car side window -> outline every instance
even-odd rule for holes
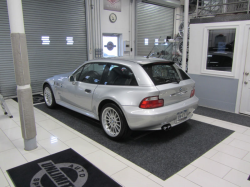
[[[133,73],[130,68],[126,67],[127,66],[112,64],[108,64],[105,71],[108,70],[103,77],[103,81],[102,81],[104,85],[117,85],[138,86],[138,84]]]
[[[83,68],[83,66],[79,68],[73,75],[75,81],[78,81]]]
[[[78,81],[93,84],[99,84],[104,70],[106,65],[105,63],[91,63],[83,66],[83,70],[82,70],[80,75]]]

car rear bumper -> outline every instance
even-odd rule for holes
[[[193,114],[193,111],[197,108],[199,99],[195,96],[194,97],[178,103],[154,109],[142,109],[137,106],[122,106],[125,115],[129,126],[131,130],[160,130],[164,124],[171,124],[171,126],[174,126],[184,122],[191,118]],[[187,117],[179,121],[177,121],[177,113],[184,111],[185,110],[187,110]]]

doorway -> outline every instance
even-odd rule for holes
[[[244,113],[245,114],[250,115],[250,28],[248,31],[248,43],[246,57],[244,73],[242,91],[241,98],[240,113]]]

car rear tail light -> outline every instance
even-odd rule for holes
[[[195,89],[194,89],[191,91],[190,98],[194,96],[195,94]]]
[[[143,99],[140,104],[139,107],[145,109],[151,109],[160,107],[164,106],[164,101],[163,99],[159,99],[159,96],[151,96],[153,97],[148,97]]]

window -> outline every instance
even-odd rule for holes
[[[148,45],[148,38],[145,38],[144,45]]]
[[[117,57],[118,55],[118,36],[103,36],[103,57]]]
[[[155,45],[158,45],[159,40],[157,39],[155,39]]]
[[[104,85],[127,85],[136,86],[138,85],[134,75],[132,71],[127,67],[122,65],[110,64],[108,64],[105,70],[106,73],[103,76],[103,80],[102,80]]]
[[[42,42],[42,45],[50,45],[50,37],[48,36],[42,36],[41,38]]]
[[[74,41],[73,42],[73,37],[66,37],[67,45],[73,45]]]
[[[169,63],[154,63],[141,66],[143,67],[143,68],[149,76],[155,85],[159,85],[166,84],[174,82],[179,82],[182,80],[190,79],[186,73],[185,73],[180,69],[173,63]]]
[[[209,30],[208,35],[208,44],[206,66],[206,70],[211,70],[228,72],[232,72],[234,51],[235,37],[236,33],[236,29],[215,29],[213,30]]]
[[[99,84],[102,76],[103,71],[105,68],[106,64],[102,63],[90,63],[92,64],[87,64],[83,66],[76,71],[74,75],[76,81],[78,81],[88,83],[95,84]]]

